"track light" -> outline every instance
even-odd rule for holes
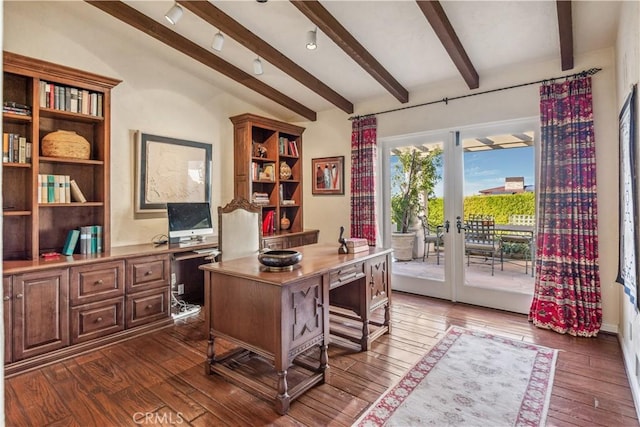
[[[178,22],[181,17],[183,13],[183,9],[177,4],[174,4],[170,10],[165,14],[165,17],[169,22],[170,23],[174,25]]]
[[[317,29],[313,29],[315,30],[308,31],[307,34],[307,39],[306,48],[310,50],[315,50],[317,47]]]
[[[262,63],[259,57],[257,57],[253,62],[254,73],[257,75],[262,75],[263,73],[263,68]]]
[[[223,35],[219,30],[214,36],[212,44],[212,49],[216,50],[217,51],[221,51],[224,43],[224,37]]]

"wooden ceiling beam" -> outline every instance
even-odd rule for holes
[[[311,121],[315,121],[317,117],[316,112],[271,87],[235,66],[223,60],[216,55],[201,47],[120,1],[84,0],[88,3],[129,25],[154,38],[239,83]]]
[[[557,0],[556,2],[558,21],[560,46],[561,62],[562,70],[565,71],[574,68],[573,36],[572,23],[572,5],[571,1],[565,0]]]
[[[430,1],[416,0],[417,4],[428,21],[455,65],[470,89],[477,89],[479,86],[479,76],[468,56],[439,1]]]
[[[281,70],[340,109],[349,114],[353,113],[354,109],[353,104],[277,50],[211,3],[204,1],[182,1],[177,2],[205,21],[218,29]]]
[[[291,0],[291,3],[303,13],[308,18],[324,33],[389,92],[403,104],[409,101],[408,91],[349,33],[317,0],[307,0],[303,1]]]

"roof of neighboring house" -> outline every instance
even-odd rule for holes
[[[534,185],[525,185],[523,190],[515,190],[511,189],[509,190],[505,190],[505,186],[496,187],[482,190],[479,191],[480,194],[485,195],[509,194],[513,194],[525,192],[534,192]]]

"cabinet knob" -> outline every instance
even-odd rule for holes
[[[96,323],[102,322],[103,318],[102,317],[98,317],[97,319],[96,317]]]
[[[151,275],[154,273],[152,271],[148,271],[144,274],[147,276]]]
[[[100,285],[103,284],[103,280],[101,279],[97,280],[94,284],[96,285]]]
[[[153,305],[151,304],[149,304],[145,307],[148,309],[154,308],[153,307]]]
[[[3,298],[4,301],[8,301],[12,298],[8,295],[5,295]]]
[[[23,298],[23,294],[20,293],[16,295],[16,299],[21,299]]]

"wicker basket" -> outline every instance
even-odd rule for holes
[[[59,130],[46,135],[42,138],[41,147],[42,155],[46,157],[70,158],[77,159],[81,159],[85,160],[90,158],[90,144],[85,138],[72,131]]]

